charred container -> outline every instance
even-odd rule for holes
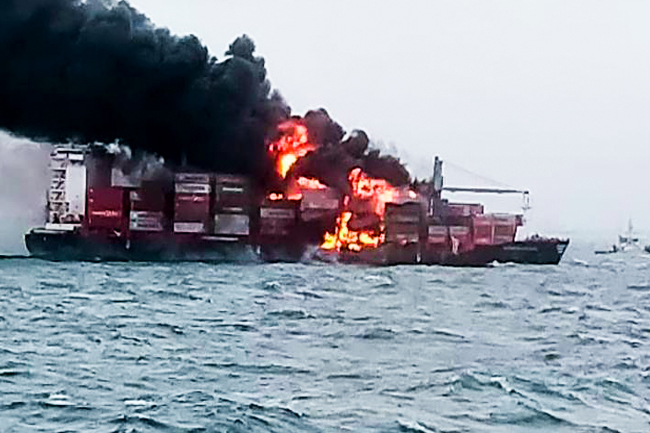
[[[299,226],[300,200],[276,200],[264,199],[259,211],[259,230],[257,242],[259,246],[261,258],[266,261],[271,262],[287,261],[291,262],[300,261],[306,249],[306,241],[297,235]]]

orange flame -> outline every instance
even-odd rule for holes
[[[316,179],[303,177],[299,177],[297,181],[298,186],[303,189],[314,189],[312,190],[321,189],[325,189],[328,187]]]
[[[384,240],[384,234],[374,234],[370,231],[356,231],[349,229],[348,225],[353,213],[345,210],[337,220],[337,227],[334,234],[326,233],[324,241],[320,247],[325,250],[337,250],[346,249],[352,251],[358,252],[365,248],[377,248]]]
[[[365,199],[372,199],[375,213],[382,218],[385,211],[385,204],[394,201],[399,195],[399,191],[393,187],[385,180],[372,178],[368,176],[359,168],[355,168],[350,173],[348,177],[353,189],[353,195],[358,198]]]
[[[346,209],[337,220],[337,225],[334,234],[326,233],[324,241],[320,247],[325,250],[340,250],[345,249],[357,252],[365,248],[376,248],[384,242],[385,236],[382,228],[378,234],[371,230],[354,231],[349,228],[348,224],[354,214]],[[371,201],[373,212],[383,220],[386,203],[392,202],[399,197],[399,191],[385,180],[368,177],[360,168],[354,168],[349,174],[348,179],[352,188],[353,198]],[[344,202],[346,207],[350,205],[351,198],[346,196]]]
[[[309,142],[308,130],[306,126],[294,120],[289,120],[279,125],[278,129],[281,135],[278,140],[270,144],[268,148],[270,153],[274,156],[276,163],[276,172],[283,178],[285,178],[290,169],[300,158],[305,156],[310,151],[315,149],[315,146]]]

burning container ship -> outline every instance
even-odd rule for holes
[[[52,180],[48,195],[48,215],[45,227],[32,229],[25,237],[26,245],[33,257],[58,260],[195,260],[226,261],[237,260],[300,261],[307,250],[316,251],[312,257],[323,260],[382,265],[401,264],[431,264],[461,266],[483,266],[495,261],[543,264],[558,264],[568,244],[568,240],[538,238],[516,241],[517,230],[523,223],[522,215],[486,214],[481,204],[450,203],[442,198],[442,162],[436,159],[432,181],[394,187],[388,181],[370,177],[357,167],[348,173],[349,188],[342,191],[328,186],[313,178],[289,176],[291,166],[306,153],[293,143],[288,147],[275,148],[278,173],[285,181],[280,191],[261,191],[246,177],[226,174],[208,173],[181,168],[162,176],[134,181],[113,165],[115,159],[105,153],[96,154],[87,147],[58,146],[51,155]]]

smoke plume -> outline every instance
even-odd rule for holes
[[[265,156],[265,137],[288,112],[281,98],[272,92],[267,78],[264,60],[255,56],[255,44],[245,35],[231,43],[224,60],[216,60],[195,36],[177,37],[165,29],[155,27],[145,16],[123,1],[110,3],[100,0],[0,0],[0,58],[4,60],[0,73],[0,128],[40,141],[57,142],[120,142],[132,148],[161,156],[170,162],[183,162],[203,168],[234,173],[263,174],[269,170]]]
[[[301,120],[308,128],[310,142],[316,144],[317,148],[298,161],[291,172],[292,177],[303,176],[316,178],[328,185],[349,193],[348,173],[355,167],[359,167],[372,177],[384,179],[396,186],[407,185],[410,181],[410,175],[399,159],[388,155],[381,155],[379,150],[370,149],[370,141],[366,133],[360,130],[354,130],[347,137],[342,127],[330,117],[325,109],[309,111]]]
[[[45,205],[47,199],[45,192],[49,182],[48,169],[50,145],[36,144],[23,139],[19,139],[0,132],[0,182],[3,186],[0,190],[0,242],[0,254],[26,254],[22,236],[29,228],[42,223],[46,216]]]
[[[94,0],[0,0],[0,56],[4,64],[0,71],[0,128],[31,139],[50,142],[109,143],[117,142],[132,149],[133,163],[123,163],[122,167],[135,166],[134,174],[151,165],[151,154],[162,157],[169,166],[183,163],[212,171],[247,174],[268,186],[278,182],[266,145],[273,140],[279,124],[290,117],[291,112],[278,93],[271,91],[263,58],[256,56],[254,42],[244,34],[231,44],[223,61],[214,58],[195,36],[177,37],[165,29],[155,27],[147,18],[124,1]],[[395,185],[409,183],[409,174],[399,161],[370,150],[368,136],[359,130],[346,137],[343,128],[323,109],[309,111],[300,121],[308,128],[310,141],[319,146],[296,165],[295,174],[314,177],[342,190],[348,188],[347,175],[352,168],[360,167],[371,176],[385,179]]]

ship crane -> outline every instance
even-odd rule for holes
[[[470,187],[443,187],[441,191],[453,192],[451,193],[464,192],[474,193],[491,194],[521,194],[523,197],[523,210],[526,211],[531,208],[530,203],[530,194],[528,190],[511,189],[501,188],[492,188]]]
[[[443,186],[442,161],[437,155],[434,160],[433,185],[438,197],[440,197],[443,191],[454,193],[462,192],[486,194],[521,194],[523,198],[522,210],[525,212],[531,209],[530,202],[530,192],[527,190],[513,188],[479,187],[465,187]],[[471,172],[460,167],[456,166],[458,168],[468,173],[482,178],[489,181],[489,179]]]

